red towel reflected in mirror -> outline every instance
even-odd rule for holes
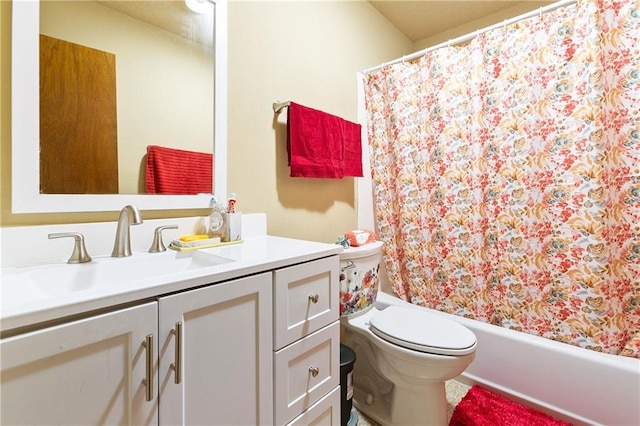
[[[197,152],[151,145],[147,149],[146,174],[146,193],[153,194],[194,195],[203,193],[211,194],[213,186],[213,154],[209,153]]]

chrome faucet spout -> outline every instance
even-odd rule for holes
[[[121,210],[118,221],[114,247],[112,253],[112,257],[127,257],[132,255],[130,243],[130,225],[135,225],[143,223],[142,217],[138,208],[132,205],[127,205]]]

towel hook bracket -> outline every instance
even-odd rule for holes
[[[279,114],[284,108],[289,107],[290,103],[289,101],[283,102],[281,102],[277,101],[273,103],[272,106],[274,113]]]

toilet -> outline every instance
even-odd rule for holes
[[[474,333],[459,323],[382,293],[378,294],[382,242],[377,241],[358,247],[345,248],[340,258],[340,287],[342,342],[356,352],[356,360],[353,371],[353,405],[367,416],[384,425],[447,425],[447,404],[444,382],[461,374],[474,359],[477,341]]]

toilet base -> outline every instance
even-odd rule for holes
[[[376,396],[354,386],[353,405],[363,414],[384,426],[391,425],[405,426],[412,425],[446,426],[448,422],[447,417],[447,410],[446,393],[444,384],[435,383],[424,387],[417,394],[415,389],[407,389],[403,392],[393,392],[389,394]],[[403,400],[392,404],[393,398]]]
[[[384,398],[376,398],[360,389],[354,388],[353,406],[360,412],[371,419],[382,425],[386,425],[390,424],[390,402]],[[368,400],[370,404],[366,404]]]
[[[404,426],[413,425],[446,426],[447,422],[447,411],[446,394],[444,381],[434,380],[418,380],[414,381],[404,380],[401,387],[396,385],[382,374],[379,368],[381,360],[379,351],[365,336],[347,328],[344,333],[345,343],[354,350],[357,354],[353,372],[353,382],[354,388],[353,405],[365,415],[383,425],[398,425]]]

